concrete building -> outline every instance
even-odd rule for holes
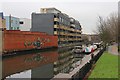
[[[82,29],[80,24],[79,21],[75,20],[74,18],[70,17],[66,14],[63,13],[55,8],[42,8],[41,11],[41,13],[32,13],[32,24],[31,31],[44,32],[45,32],[51,35],[55,35],[58,36],[58,55],[59,53],[58,61],[54,62],[54,73],[55,75],[59,73],[59,72],[64,73],[65,73],[69,72],[71,68],[73,63],[74,63],[74,58],[72,52],[72,51],[74,47],[74,46],[79,45],[80,45],[81,41],[81,29]]]
[[[6,23],[3,13],[1,11],[0,16],[0,29],[2,29],[6,28]]]
[[[90,44],[95,43],[99,43],[101,40],[99,36],[100,35],[94,34],[82,34],[82,36],[81,36],[83,40],[84,44]]]
[[[31,25],[31,19],[25,18],[20,18],[20,30],[23,31],[30,31]]]
[[[0,16],[0,28],[2,28],[2,18]]]
[[[6,29],[9,30],[19,30],[20,28],[19,22],[19,18],[15,17],[14,17],[10,15],[11,16],[5,16],[6,22]]]

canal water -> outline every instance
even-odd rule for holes
[[[33,79],[35,78],[46,79],[48,80],[52,78],[59,73],[67,73],[71,71],[75,68],[77,67],[75,66],[81,64],[79,60],[81,60],[84,55],[83,54],[81,58],[81,55],[77,54],[71,54],[71,52],[66,50],[67,51],[66,55],[65,52],[61,53],[58,52],[60,51],[56,48],[52,48],[50,49],[40,50],[38,50],[24,51],[11,53],[14,55],[5,56],[1,57],[0,60],[0,71],[1,73],[0,78],[9,80],[19,78],[23,78],[31,80],[31,78]],[[78,61],[79,61],[78,63],[74,63]]]
[[[51,50],[39,51],[29,51],[29,54],[28,51],[26,55],[26,52],[24,55],[24,52],[19,53],[19,55],[15,55],[7,57],[7,56],[2,58],[0,61],[1,65],[0,63],[0,67],[1,71],[0,72],[2,72],[2,78],[5,79],[5,78],[7,79],[22,78],[30,78],[28,79],[33,78],[50,78],[54,77],[54,62],[58,60],[58,53],[57,51],[59,50],[55,49],[49,49]]]

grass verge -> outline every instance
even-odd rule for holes
[[[118,56],[117,55],[113,55],[107,52],[104,52],[103,54],[97,62],[95,67],[90,76],[89,75],[89,79],[92,78],[118,78]]]

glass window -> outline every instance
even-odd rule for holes
[[[62,18],[61,17],[59,18],[60,22],[62,22]]]
[[[63,22],[63,17],[62,19],[62,24]]]
[[[12,30],[13,30],[13,27],[9,28]]]
[[[19,27],[17,27],[17,30],[19,30]]]
[[[16,25],[18,23],[16,20]]]
[[[24,24],[24,22],[22,21],[18,22],[21,24]]]

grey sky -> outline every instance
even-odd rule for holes
[[[5,15],[9,15],[10,14],[17,17],[22,18],[31,18],[31,13],[34,12],[40,12],[40,8],[49,7],[54,7],[74,18],[78,20],[81,24],[83,29],[83,33],[93,33],[94,30],[96,30],[96,26],[97,18],[99,15],[104,17],[108,16],[111,12],[117,12],[118,7],[118,3],[116,2],[87,2],[73,1],[69,0],[71,1],[50,1],[28,2],[4,2],[2,3],[2,7],[1,7],[3,12],[4,12]]]

